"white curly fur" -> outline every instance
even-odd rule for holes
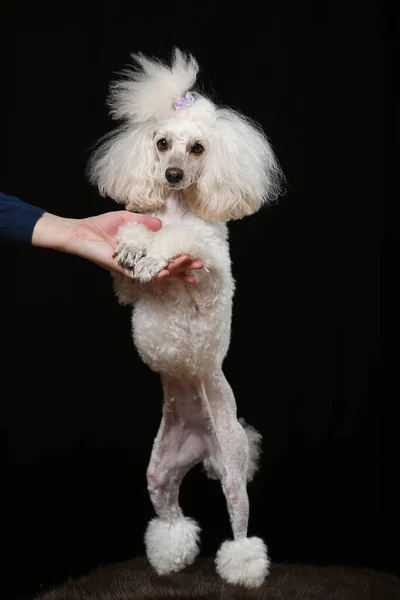
[[[172,522],[158,518],[154,518],[149,523],[145,535],[145,543],[147,555],[149,561],[159,575],[179,571],[193,563],[199,551],[198,545],[200,529],[195,521],[186,517],[181,517]]]
[[[100,192],[125,205],[128,210],[149,213],[160,218],[164,226],[154,234],[133,223],[120,228],[117,260],[133,270],[133,279],[115,275],[114,288],[120,302],[133,306],[132,321],[134,342],[143,361],[161,376],[164,394],[163,417],[154,444],[147,472],[148,490],[158,519],[150,524],[145,537],[148,557],[159,573],[175,570],[177,552],[181,567],[194,559],[198,530],[184,520],[179,503],[179,489],[183,476],[195,465],[202,462],[208,474],[219,479],[226,498],[234,540],[221,549],[217,563],[221,576],[232,582],[236,554],[240,569],[237,582],[250,586],[259,585],[266,574],[266,549],[263,542],[246,539],[249,508],[246,486],[256,472],[261,446],[261,434],[237,419],[235,397],[221,369],[230,341],[232,301],[234,291],[226,221],[252,214],[279,194],[281,172],[267,138],[259,126],[246,117],[226,107],[219,107],[193,89],[198,71],[197,61],[175,48],[170,66],[141,55],[134,55],[136,66],[123,72],[126,77],[112,85],[109,101],[112,116],[123,123],[103,139],[89,166],[89,176]],[[192,273],[197,284],[191,285],[172,277],[160,280],[154,278],[172,259],[183,253],[203,261],[204,269]],[[194,96],[195,102],[178,110],[174,108],[174,98],[184,96],[188,91]]]
[[[216,568],[221,577],[230,583],[235,584],[241,584],[247,587],[260,587],[269,572],[270,562],[267,555],[267,549],[264,543],[260,538],[253,537],[229,541],[225,541],[221,546],[216,557]]]
[[[134,124],[147,122],[152,119],[157,120],[168,116],[172,99],[176,96],[182,96],[195,83],[199,67],[193,57],[187,57],[176,48],[173,53],[172,66],[169,68],[156,59],[151,60],[141,53],[132,54],[132,59],[140,69],[128,69],[124,71],[125,78],[112,84],[109,100],[112,116],[117,119],[126,119]]]

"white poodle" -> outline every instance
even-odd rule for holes
[[[178,571],[193,562],[198,552],[199,528],[195,521],[183,515],[178,499],[181,480],[193,466],[202,461],[208,476],[220,479],[227,504],[234,539],[223,543],[216,556],[216,570],[226,581],[252,587],[261,585],[269,569],[268,549],[260,538],[247,536],[249,505],[246,486],[256,472],[262,435],[237,418],[235,398],[222,370],[223,361],[229,346],[234,283],[232,275],[226,222],[252,214],[278,194],[281,171],[266,137],[259,126],[229,108],[221,108],[193,89],[199,66],[193,57],[175,49],[170,67],[140,54],[132,55],[136,66],[124,72],[124,76],[112,85],[109,101],[112,116],[124,123],[105,138],[92,157],[89,169],[90,178],[100,192],[125,205],[128,210],[151,214],[161,219],[163,226],[156,234],[137,224],[126,224],[119,230],[118,260],[133,270],[133,278],[117,275],[113,282],[120,303],[133,305],[133,340],[143,361],[161,376],[164,396],[163,417],[154,444],[147,472],[148,490],[157,516],[148,524],[145,539],[147,558],[160,575]],[[203,261],[205,267],[194,274],[196,285],[174,278],[154,279],[172,259],[182,253]]]

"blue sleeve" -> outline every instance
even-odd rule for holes
[[[6,195],[0,192],[0,240],[12,242],[25,245],[31,244],[33,230],[40,216],[46,211],[43,209],[26,203],[16,197]]]

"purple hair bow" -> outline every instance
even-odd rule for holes
[[[173,105],[176,111],[186,107],[190,107],[195,101],[195,99],[190,93],[188,91],[184,97],[178,97],[174,98]]]

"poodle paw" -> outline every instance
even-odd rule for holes
[[[145,535],[146,554],[150,563],[159,575],[166,574],[173,572],[178,572],[193,563],[199,551],[198,543],[200,528],[194,520],[186,517],[183,517],[174,522],[169,522],[163,519],[157,518],[152,519],[148,525]]]
[[[158,275],[160,271],[168,265],[168,261],[164,259],[145,256],[138,261],[135,267],[134,272],[134,277],[139,280],[143,283],[148,282]]]
[[[216,569],[218,573],[223,579],[232,584],[238,584],[247,587],[260,587],[268,574],[270,564],[267,553],[267,549],[262,539],[255,537],[229,541],[225,541],[221,546],[217,554],[216,561]]]
[[[134,269],[137,264],[143,256],[144,254],[142,250],[130,243],[120,241],[117,246],[115,250],[115,254],[118,262],[122,264],[123,266]]]

